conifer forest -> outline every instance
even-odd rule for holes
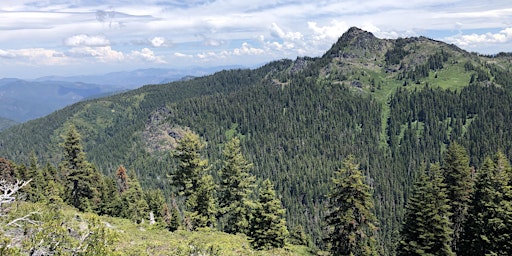
[[[12,126],[0,132],[0,255],[512,255],[512,53],[485,55],[467,52],[453,45],[423,37],[380,39],[368,32],[353,27],[341,36],[323,56],[278,60],[254,69],[235,69],[166,84],[150,85],[114,95],[82,101],[35,120]]]

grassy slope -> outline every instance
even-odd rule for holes
[[[211,249],[217,255],[263,255],[313,255],[305,246],[288,245],[284,248],[265,251],[258,251],[251,248],[249,238],[243,234],[234,235],[212,230],[204,230],[192,232],[181,230],[170,232],[164,228],[157,225],[149,225],[148,223],[136,224],[127,219],[109,217],[101,215],[100,219],[119,235],[115,246],[117,251],[124,255],[188,255],[195,250],[204,252]],[[65,214],[69,216],[81,216],[82,214],[71,208],[67,208]]]

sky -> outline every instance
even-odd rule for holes
[[[171,68],[176,69],[238,65],[248,67],[254,67],[282,58],[294,59],[300,56],[320,56],[330,48],[344,32],[354,25],[368,31],[380,38],[390,38],[424,36],[454,44],[468,51],[490,54],[501,52],[512,52],[512,1],[508,0],[334,0],[303,1],[281,0],[116,0],[0,0],[0,77],[32,78],[49,75],[69,76],[74,75],[100,74],[117,71],[126,71],[144,68]]]

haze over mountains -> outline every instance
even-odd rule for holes
[[[213,67],[209,68],[193,67],[181,69],[141,69],[132,71],[116,72],[99,75],[64,76],[46,76],[31,80],[27,80],[12,78],[4,78],[0,79],[0,130],[4,129],[14,124],[23,122],[44,116],[63,107],[87,98],[106,96],[111,94],[133,89],[149,84],[161,84],[188,78],[207,75],[216,71],[224,69],[235,68],[234,66],[225,67]]]

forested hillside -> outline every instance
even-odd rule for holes
[[[445,162],[443,157],[449,144],[456,142],[468,150],[469,164],[473,169],[480,169],[485,158],[501,151],[508,160],[512,157],[511,105],[512,101],[512,57],[508,54],[485,56],[466,52],[454,46],[422,37],[383,40],[357,28],[351,28],[322,57],[275,61],[254,70],[230,70],[199,78],[162,85],[153,85],[110,97],[81,102],[56,112],[44,118],[28,122],[0,133],[0,156],[21,163],[28,163],[32,151],[43,162],[55,165],[61,161],[62,155],[59,144],[67,126],[74,125],[82,136],[87,157],[103,174],[113,177],[120,164],[134,171],[143,188],[160,189],[168,202],[181,191],[171,179],[179,170],[178,161],[171,156],[187,131],[198,134],[205,142],[205,157],[210,160],[211,171],[222,169],[223,147],[235,136],[240,138],[241,152],[253,166],[247,171],[258,179],[271,181],[285,209],[288,229],[304,228],[316,247],[325,248],[327,201],[331,179],[348,155],[353,155],[372,191],[377,222],[377,243],[385,254],[393,254],[399,243],[407,202],[413,187],[428,163]],[[218,180],[220,175],[214,171],[212,179]],[[177,203],[184,204],[186,199],[180,198]]]
[[[3,118],[0,117],[0,131],[4,130],[8,128],[17,124],[18,123],[14,121],[9,119]]]

